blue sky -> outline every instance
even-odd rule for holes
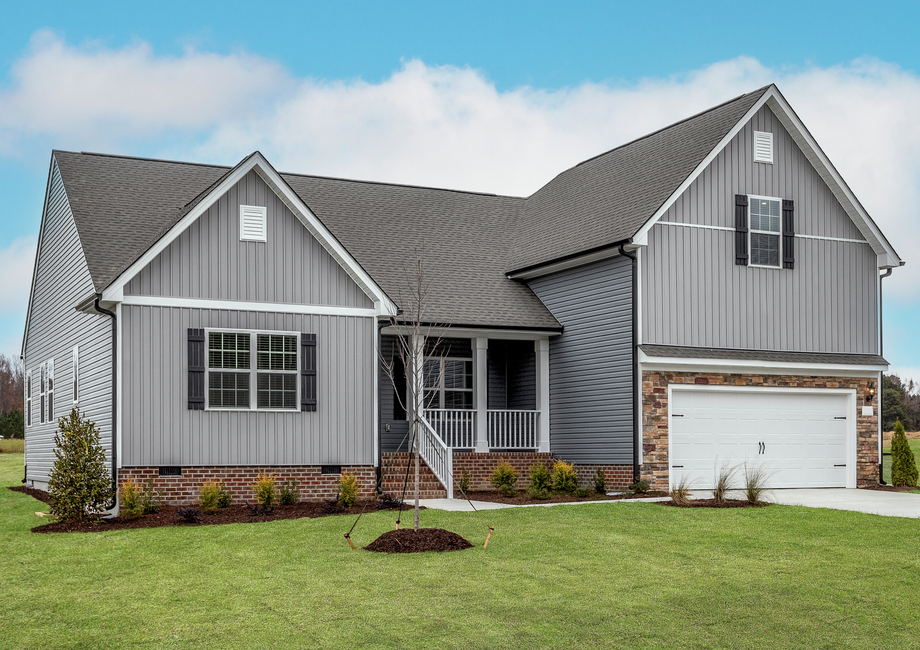
[[[32,260],[51,148],[87,150],[233,164],[253,149],[261,149],[279,169],[520,194],[528,194],[566,167],[627,140],[769,82],[776,82],[908,264],[885,283],[885,353],[895,368],[920,380],[920,348],[915,341],[920,313],[920,262],[911,253],[920,235],[920,79],[920,50],[914,34],[920,12],[914,3],[699,3],[525,2],[485,3],[377,2],[276,4],[257,11],[252,2],[190,3],[132,5],[123,3],[18,3],[5,9],[0,28],[0,192],[5,208],[0,215],[0,352],[18,354]]]

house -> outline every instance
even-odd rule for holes
[[[341,471],[356,472],[367,495],[381,476],[386,491],[402,486],[408,449],[402,378],[392,383],[382,364],[408,332],[405,305],[407,270],[420,258],[429,285],[426,322],[437,324],[440,340],[425,343],[425,419],[422,445],[429,495],[451,493],[452,479],[466,469],[480,485],[501,456],[523,469],[552,456],[574,462],[585,482],[600,467],[611,486],[625,486],[639,476],[661,490],[687,476],[703,488],[723,464],[757,463],[771,471],[773,487],[860,486],[878,483],[881,437],[874,391],[887,364],[881,355],[881,279],[903,262],[774,85],[741,96],[565,170],[528,198],[280,173],[257,151],[232,168],[56,150],[52,157],[23,347],[27,378],[26,481],[44,488],[52,465],[55,419],[77,407],[99,425],[117,479],[153,480],[173,502],[190,501],[204,479],[223,479],[241,496],[259,470],[299,480],[307,497],[332,497]]]

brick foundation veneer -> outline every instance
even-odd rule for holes
[[[642,477],[655,490],[668,490],[668,385],[673,384],[702,384],[728,386],[747,386],[856,389],[857,398],[856,422],[857,426],[857,486],[878,485],[877,444],[878,427],[877,416],[862,416],[861,410],[868,383],[876,383],[873,378],[736,374],[666,372],[644,371],[642,386],[643,456]]]
[[[163,503],[170,505],[183,505],[197,502],[199,488],[207,480],[224,481],[230,490],[235,503],[255,502],[250,485],[257,479],[259,472],[272,473],[276,478],[276,485],[292,479],[297,481],[301,501],[327,500],[337,497],[340,474],[321,474],[321,466],[210,466],[206,467],[182,467],[182,476],[159,476],[159,467],[125,467],[118,470],[118,483],[132,478],[145,487],[152,478],[154,489],[161,490]],[[360,498],[371,498],[375,496],[376,470],[373,466],[342,466],[342,471],[357,476],[360,486]]]

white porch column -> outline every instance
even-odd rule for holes
[[[535,340],[536,392],[536,408],[539,412],[538,421],[538,434],[537,439],[539,452],[550,452],[549,429],[549,394],[549,343],[548,339]]]
[[[487,410],[488,406],[488,338],[475,338],[474,370],[474,407],[476,411],[475,423],[476,439],[475,451],[479,453],[489,453],[488,422]]]

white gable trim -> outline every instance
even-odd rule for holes
[[[380,315],[392,315],[396,313],[396,306],[383,291],[294,192],[258,151],[252,154],[227,176],[200,202],[159,240],[124,271],[104,290],[102,300],[106,302],[121,302],[124,298],[124,287],[174,241],[221,197],[253,169],[278,196],[307,229],[366,294],[374,301]]]
[[[866,212],[832,164],[775,86],[771,85],[763,95],[745,114],[641,228],[632,239],[636,245],[647,245],[648,232],[656,225],[668,210],[764,105],[768,105],[829,187],[854,223],[879,257],[879,268],[889,268],[904,265],[899,256]]]

